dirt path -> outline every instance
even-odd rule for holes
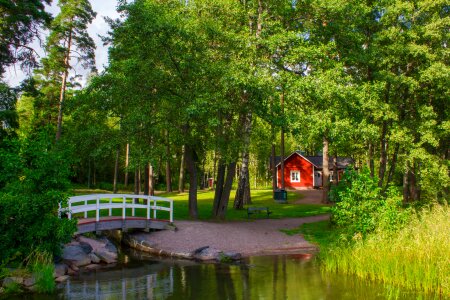
[[[303,195],[303,197],[299,200],[295,201],[294,204],[321,204],[322,190],[317,190],[313,189],[315,190],[303,190],[295,191],[298,193]]]
[[[301,218],[281,219],[263,219],[250,222],[235,222],[219,223],[195,221],[178,221],[174,224],[178,227],[178,231],[170,231],[168,230],[150,233],[142,233],[132,234],[139,240],[144,240],[154,248],[175,252],[190,252],[204,246],[209,246],[218,250],[239,252],[244,256],[264,254],[301,253],[313,252],[317,250],[315,246],[308,242],[301,235],[289,236],[284,233],[280,232],[280,229],[291,229],[299,227],[301,224],[325,220],[330,218],[326,215]]]

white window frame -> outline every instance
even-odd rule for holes
[[[301,182],[301,175],[300,170],[291,170],[290,173],[290,181],[293,182],[297,182],[295,183]],[[298,180],[293,180],[292,174],[293,175],[295,173],[298,173]]]

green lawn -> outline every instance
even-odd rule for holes
[[[278,204],[272,199],[272,190],[252,190],[252,204],[249,206],[267,206],[272,213],[270,217],[275,219],[311,216],[328,213],[331,207],[323,205],[301,204],[291,204],[296,200],[301,199],[302,195],[292,192],[288,192],[288,204]],[[157,196],[169,198],[174,200],[174,220],[184,220],[189,219],[188,208],[188,193],[180,193],[175,192],[171,193],[165,193],[159,194]],[[204,220],[211,219],[211,214],[214,195],[214,191],[198,191],[198,205],[199,219]],[[234,190],[231,194],[226,220],[247,220],[247,210],[233,210],[233,202],[235,193]],[[75,194],[105,193],[105,191],[99,190],[74,190]],[[114,209],[112,215],[120,215],[122,210]],[[136,216],[144,216],[144,211],[136,210]],[[165,218],[165,212],[158,212],[158,218]],[[103,209],[101,216],[107,215],[108,211]],[[256,218],[263,218],[265,214],[262,214]],[[94,213],[89,213],[90,218],[94,216]],[[131,209],[126,213],[130,216]],[[114,201],[121,201],[121,199],[114,199]]]

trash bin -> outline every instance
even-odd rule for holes
[[[280,189],[276,189],[274,195],[274,200],[279,203],[287,203],[287,194],[286,190]]]

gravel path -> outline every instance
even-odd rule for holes
[[[295,201],[294,204],[321,204],[322,196],[323,191],[321,190],[312,189],[310,190],[303,190],[295,191],[303,195],[302,199]]]
[[[139,240],[144,240],[153,247],[159,249],[176,252],[189,252],[204,246],[209,246],[218,250],[239,252],[244,256],[263,254],[303,253],[317,251],[317,247],[308,242],[301,235],[290,236],[279,231],[281,229],[291,229],[299,227],[301,224],[315,222],[328,219],[327,215],[300,218],[282,219],[261,219],[253,221],[241,222],[226,222],[222,223],[195,221],[178,221],[174,224],[178,227],[177,231],[166,230],[152,233],[142,233],[132,234]]]

